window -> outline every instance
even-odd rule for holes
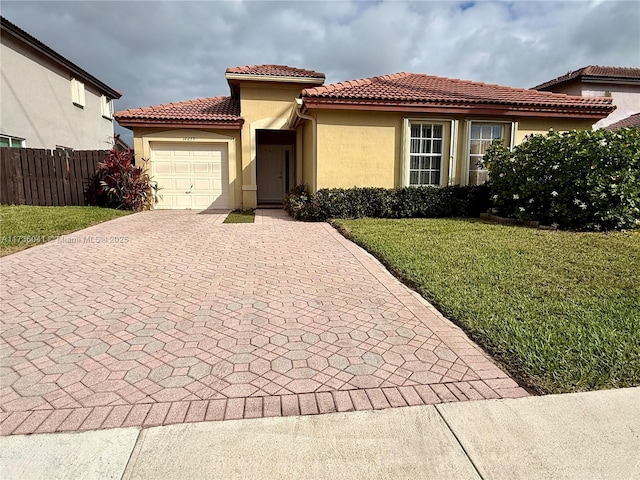
[[[0,147],[23,148],[24,148],[25,144],[25,140],[21,138],[0,134]]]
[[[481,168],[480,164],[487,149],[495,139],[504,140],[504,125],[496,124],[484,124],[472,123],[470,133],[469,167],[468,165],[469,177],[469,185],[475,185],[485,183],[488,179],[488,171]]]
[[[439,186],[441,182],[442,156],[443,144],[443,135],[444,127],[440,124],[411,122],[410,127],[409,175],[409,185],[414,186],[428,185]]]
[[[71,79],[71,90],[72,100],[73,104],[83,109],[85,105],[85,90],[84,83],[79,81],[75,79]]]
[[[113,115],[113,104],[112,100],[107,97],[103,95],[101,97],[101,108],[102,116],[106,118],[111,120]]]

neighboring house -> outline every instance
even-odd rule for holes
[[[619,121],[604,127],[606,130],[615,131],[621,128],[636,127],[640,127],[640,113],[636,113],[625,118]]]
[[[640,68],[586,66],[534,87],[535,90],[562,93],[573,95],[596,97],[607,97],[612,99],[612,103],[616,108],[610,115],[594,124],[593,128],[602,128],[621,121],[635,114],[640,113]]]
[[[119,134],[115,134],[113,138],[113,146],[119,151],[132,151],[131,147],[127,142],[123,140]]]
[[[0,40],[1,76],[0,99],[0,146],[55,149],[60,148],[82,150],[101,150],[109,148],[113,141],[113,100],[122,97],[119,92],[110,87],[4,18],[0,16],[1,30]]]
[[[159,208],[253,208],[260,204],[281,203],[284,193],[298,183],[307,183],[312,191],[327,187],[431,185],[472,184],[485,182],[488,174],[477,165],[492,139],[501,139],[508,147],[522,142],[527,134],[554,130],[590,129],[593,123],[607,116],[613,109],[610,98],[584,98],[418,74],[404,73],[324,85],[325,74],[286,66],[262,65],[228,68],[225,75],[231,91],[231,96],[199,99],[117,112],[115,117],[119,124],[133,130],[135,151],[138,159],[148,159],[151,173],[162,189]]]

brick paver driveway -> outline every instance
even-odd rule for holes
[[[373,258],[326,225],[289,222],[280,211],[259,211],[256,224],[222,225],[223,214],[156,211],[129,216],[75,233],[59,241],[2,258],[2,316],[0,429],[3,434],[63,431],[128,426],[149,426],[170,423],[383,408],[471,399],[523,396],[527,394],[457,328],[395,279]]]

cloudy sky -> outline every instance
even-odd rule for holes
[[[260,64],[284,64],[325,72],[328,83],[402,71],[408,71],[488,82],[518,87],[530,87],[586,65],[640,67],[640,1],[481,1],[415,2],[381,1],[288,1],[114,2],[87,1],[81,2],[13,2],[3,0],[1,10],[3,16],[123,94],[115,106],[116,110],[195,98],[229,94],[223,71],[229,66]]]

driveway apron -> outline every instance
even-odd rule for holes
[[[369,254],[340,235],[328,223],[295,223],[278,210],[258,210],[255,224],[223,224],[224,213],[155,211],[140,213],[107,222],[1,259],[0,431],[3,435],[85,430],[131,426],[146,427],[164,424],[375,409],[478,399],[516,397],[528,395],[460,330],[418,295],[400,283]]]

